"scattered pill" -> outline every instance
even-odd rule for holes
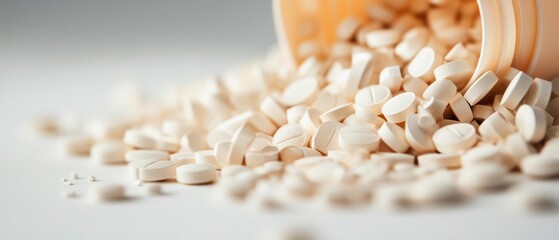
[[[209,183],[214,181],[216,177],[216,169],[212,165],[206,164],[189,164],[176,168],[176,178],[178,183],[187,184],[202,184]]]

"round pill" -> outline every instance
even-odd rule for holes
[[[131,150],[133,151],[128,151],[125,155],[125,160],[128,162],[138,161],[145,160],[166,160],[170,159],[169,153],[165,151],[155,150]]]
[[[470,149],[464,153],[461,157],[461,165],[465,168],[480,164],[500,164],[503,162],[502,155],[499,148],[491,145],[485,146],[480,146]]]
[[[136,148],[145,149],[155,149],[157,144],[156,140],[150,136],[136,129],[131,129],[133,130],[127,130],[124,135],[123,140],[124,143],[128,145]]]
[[[423,93],[423,99],[429,99],[433,97],[441,101],[445,104],[448,104],[456,94],[457,90],[456,84],[455,86],[450,80],[444,79],[439,79],[441,80],[437,80],[431,84],[427,88]]]
[[[377,115],[381,115],[381,109],[384,104],[388,99],[392,98],[392,95],[390,89],[384,86],[380,85],[372,85],[374,86],[369,86],[361,89],[356,93],[355,98],[355,103],[366,109],[371,112]]]
[[[433,71],[437,67],[442,63],[443,59],[434,49],[429,47],[425,47],[420,50],[417,54],[410,62],[408,66],[408,74],[414,77],[420,78],[427,82],[431,82],[434,78]]]
[[[288,146],[280,151],[279,153],[279,157],[281,161],[287,164],[291,163],[301,158],[309,157],[314,156],[321,156],[320,152],[319,152],[314,149],[306,147],[292,146]]]
[[[549,81],[538,78],[535,78],[530,87],[528,91],[524,100],[524,103],[534,107],[538,107],[544,110],[547,106],[551,97],[553,84]]]
[[[358,149],[362,149],[371,152],[377,150],[379,146],[380,142],[380,138],[376,131],[366,126],[361,126],[358,125],[354,126],[345,126],[340,129],[339,136],[339,143],[340,147],[350,151],[354,151]]]
[[[419,166],[422,167],[432,167],[430,166],[445,168],[456,168],[461,166],[460,154],[456,153],[430,153],[426,154],[422,154],[417,157]]]
[[[209,183],[214,181],[216,177],[216,169],[212,165],[203,163],[201,164],[190,164],[179,167],[176,170],[176,179],[178,183],[185,184],[192,184],[190,185],[198,184],[202,184]]]
[[[91,149],[91,158],[93,162],[100,164],[116,164],[125,162],[126,147],[123,142],[117,141],[113,141],[107,140],[109,141],[104,141],[95,143]]]
[[[458,179],[458,184],[462,187],[469,190],[482,191],[486,191],[498,189],[504,187],[508,184],[507,175],[507,170],[500,165],[492,164],[479,164],[468,168],[463,169],[460,173]]]
[[[435,121],[432,117],[428,117],[431,121],[424,118],[417,114],[410,114],[406,120],[405,129],[405,137],[410,146],[417,152],[420,153],[432,152],[436,149],[432,140],[432,134],[437,130]],[[421,124],[420,119],[423,119]]]
[[[437,150],[442,153],[452,153],[471,148],[477,141],[476,131],[474,127],[468,123],[459,123],[445,126],[436,131],[433,136],[433,141]]]
[[[457,93],[454,97],[450,102],[450,106],[453,112],[457,119],[461,122],[468,123],[472,121],[473,119],[473,114],[470,106],[465,99],[460,93]]]
[[[540,154],[542,155],[532,155],[525,157],[522,161],[520,165],[521,171],[531,177],[540,178],[550,178],[559,176],[559,158],[555,155],[546,155]]]
[[[526,104],[521,106],[518,110],[516,115],[516,119],[515,123],[519,131],[526,140],[530,142],[535,143],[541,141],[545,136],[547,128],[547,120],[545,111],[537,107],[532,107]]]
[[[300,79],[293,82],[285,88],[281,97],[282,103],[288,106],[292,106],[300,104],[309,104],[313,102],[316,97],[318,93],[318,80],[313,77],[308,77],[306,78]]]
[[[447,79],[451,81],[455,84],[458,89],[460,89],[466,85],[470,78],[473,73],[473,70],[469,63],[465,60],[460,59],[443,64],[437,67],[434,71],[435,79],[439,80],[442,79]]]
[[[394,45],[400,41],[401,37],[401,32],[393,29],[388,29],[390,30],[379,30],[371,31],[365,35],[367,46],[371,47],[369,48],[374,48],[385,47]]]
[[[312,138],[311,143],[311,148],[312,148],[326,155],[328,151],[338,148],[339,145],[338,140],[338,135],[340,130],[344,125],[338,122],[334,121],[327,121],[322,124],[319,128],[316,133]]]
[[[399,66],[391,66],[383,69],[380,73],[379,80],[379,84],[385,86],[390,89],[391,93],[395,93],[399,91],[402,85],[404,79],[403,79],[400,68]]]
[[[233,136],[226,159],[228,165],[242,165],[244,155],[247,150],[254,139],[256,130],[254,128],[251,124],[245,124],[237,130]]]
[[[292,123],[281,126],[276,132],[273,137],[272,143],[275,147],[276,145],[280,151],[285,148],[289,146],[306,146],[309,140],[309,136],[305,130],[301,125]]]
[[[366,60],[363,60],[351,65],[350,75],[345,84],[344,90],[344,95],[349,102],[354,99],[356,94],[358,90],[370,84],[374,74],[375,69],[374,62],[370,59]]]
[[[410,92],[405,92],[407,93],[402,93],[393,97],[386,102],[383,106],[381,110],[382,114],[386,117],[387,121],[394,123],[399,123],[405,121],[408,115],[415,113],[418,103],[415,94]]]
[[[468,102],[472,106],[476,105],[480,101],[492,90],[499,80],[497,76],[492,72],[494,71],[489,70],[478,78],[468,89],[465,93],[464,97]]]
[[[509,109],[515,109],[527,93],[529,89],[532,82],[532,78],[523,72],[519,72],[512,80],[509,84],[504,93],[502,99],[501,105],[502,105]]]
[[[331,121],[336,121],[340,122],[342,121],[348,116],[354,113],[355,111],[353,107],[353,104],[349,103],[348,103],[336,107],[328,111],[327,111],[320,115],[320,119],[322,122]]]
[[[409,149],[409,145],[405,137],[405,133],[403,129],[397,125],[393,123],[389,122],[385,122],[378,131],[378,133],[383,142],[390,148],[396,152],[400,153],[405,152]]]

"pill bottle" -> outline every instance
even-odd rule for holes
[[[482,32],[479,58],[469,85],[482,74],[491,69],[500,77],[504,77],[511,67],[525,72],[534,77],[538,77],[549,80],[559,76],[559,0],[476,0],[481,22]],[[280,49],[295,66],[303,61],[295,55],[298,45],[310,39],[326,46],[332,45],[336,40],[336,30],[340,23],[345,19],[351,16],[361,20],[367,19],[366,8],[372,4],[378,4],[384,0],[273,0],[274,20]],[[411,0],[403,1],[395,0],[395,2],[403,2],[408,5],[423,1],[428,2],[437,2],[429,0]],[[450,1],[465,2],[457,0],[441,0],[440,2]]]

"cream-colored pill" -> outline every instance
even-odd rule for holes
[[[433,141],[437,150],[442,153],[454,153],[471,148],[477,142],[477,138],[476,131],[474,127],[468,123],[459,123],[445,126],[436,131],[433,136]]]
[[[180,137],[187,131],[188,127],[186,123],[184,121],[172,119],[171,119],[164,121],[162,125],[162,133],[166,135],[172,136],[177,138]]]
[[[434,119],[430,115],[421,116],[418,114],[410,114],[406,120],[405,129],[405,137],[412,149],[419,153],[433,152],[436,149],[432,140],[432,135],[438,128]],[[427,118],[422,120],[423,123],[420,123],[420,118]]]
[[[376,48],[392,46],[399,42],[401,38],[401,32],[397,30],[389,29],[385,30],[378,30],[372,31],[366,34],[365,36],[366,42],[368,47],[372,48]]]
[[[380,73],[379,80],[379,84],[385,86],[390,89],[391,93],[395,93],[399,91],[402,85],[403,81],[403,79],[400,68],[399,66],[391,66],[383,69]]]
[[[194,151],[199,151],[208,149],[208,142],[206,138],[206,134],[200,129],[193,129],[188,131],[181,137],[180,141],[180,145],[182,150],[191,151],[196,152]]]
[[[291,163],[299,159],[307,157],[317,156],[321,156],[320,152],[319,152],[314,149],[306,147],[292,146],[288,146],[290,147],[283,148],[279,153],[279,157],[281,161],[287,164]]]
[[[508,136],[506,139],[503,151],[511,157],[515,164],[519,164],[523,158],[536,152],[536,149],[524,139],[520,133],[516,133]]]
[[[214,181],[216,177],[216,169],[212,165],[208,164],[189,164],[176,168],[176,179],[178,183],[191,185],[202,184],[210,183]]]
[[[278,147],[280,151],[285,148],[289,146],[306,146],[309,140],[309,136],[304,128],[300,124],[296,124],[290,123],[292,124],[287,124],[279,128],[276,132],[273,137],[272,144]]]
[[[287,119],[286,115],[285,110],[279,103],[272,98],[270,97],[266,97],[262,102],[259,107],[260,111],[265,115],[278,126],[281,126],[287,123]]]
[[[323,154],[327,154],[329,150],[337,149],[339,146],[338,139],[338,135],[340,130],[344,125],[338,122],[334,121],[327,121],[322,124],[319,128],[316,133],[312,138],[311,143],[311,148],[315,149]]]
[[[290,124],[299,123],[302,118],[306,112],[308,108],[306,105],[295,105],[297,106],[293,106],[286,110],[287,123]],[[285,125],[284,123],[282,126]]]
[[[380,138],[377,132],[371,128],[366,126],[345,126],[340,129],[338,137],[339,146],[350,151],[354,151],[360,149],[370,152],[377,150],[379,146],[380,142]]]
[[[177,167],[188,164],[192,164],[196,162],[196,160],[195,153],[189,152],[180,152],[170,155],[170,161],[174,163],[175,167]]]
[[[401,163],[414,164],[415,158],[415,156],[413,155],[401,153],[390,153],[386,152],[384,153],[375,153],[371,155],[370,160],[374,162],[384,162],[388,164],[391,168],[397,164]]]
[[[551,97],[552,91],[552,83],[546,80],[538,78],[535,78],[532,83],[528,91],[524,100],[524,103],[534,107],[538,107],[544,110],[547,106]]]
[[[374,76],[375,67],[374,63],[372,59],[365,60],[359,61],[352,65],[349,77],[346,82],[344,88],[344,95],[349,102],[354,99],[356,94],[358,90],[370,84],[375,82],[373,78]]]
[[[541,150],[540,154],[544,155],[551,156],[555,155],[556,151],[559,147],[559,138],[555,137],[557,138],[553,138],[547,141],[543,148]],[[555,127],[555,131],[557,131],[558,128],[559,130],[559,127]],[[552,129],[550,128],[550,130],[554,130]]]
[[[156,140],[152,137],[148,135],[137,129],[131,129],[126,131],[124,135],[123,142],[128,145],[136,148],[145,149],[155,149],[157,145],[157,144]]]
[[[342,121],[348,116],[354,113],[355,113],[355,111],[353,107],[353,104],[349,103],[347,103],[334,108],[327,111],[320,115],[320,119],[322,122],[331,121],[336,121],[340,122]]]
[[[123,186],[119,184],[111,183],[101,183],[95,184],[89,187],[87,192],[87,196],[90,201],[97,202],[107,202],[123,200],[125,197],[125,190]]]
[[[437,67],[434,71],[435,78],[438,80],[443,79],[447,79],[452,81],[457,87],[459,89],[466,85],[470,78],[473,73],[473,70],[470,64],[465,60],[454,60],[456,61],[449,62],[441,65]]]
[[[515,109],[520,103],[527,93],[529,89],[532,82],[532,78],[523,72],[519,72],[512,80],[509,84],[504,93],[502,98],[501,105],[509,109]]]
[[[322,122],[322,121],[320,117],[321,115],[319,111],[313,108],[308,108],[304,115],[302,117],[300,121],[300,125],[304,128],[309,136],[310,136],[314,135],[316,131]]]
[[[383,142],[391,149],[399,153],[405,152],[409,149],[409,145],[405,137],[405,132],[402,128],[395,124],[391,122],[385,122],[378,131],[378,133]]]
[[[324,162],[326,163],[321,163],[311,166],[306,170],[305,171],[305,176],[311,183],[320,184],[327,182],[332,179],[332,174],[333,176],[335,172],[343,169],[338,163],[334,162]]]
[[[450,106],[455,115],[460,122],[470,123],[473,119],[473,114],[470,106],[463,96],[459,93],[457,93],[454,98],[450,101]]]
[[[476,105],[480,101],[492,90],[499,80],[497,76],[490,70],[485,73],[478,78],[468,89],[465,93],[464,97],[468,102],[472,106]]]
[[[403,36],[403,40],[395,47],[395,52],[402,60],[407,61],[413,59],[420,50],[424,47],[427,42],[429,38],[429,32],[426,28],[422,27],[417,27],[410,30]]]
[[[255,136],[256,136],[253,141],[249,147],[248,151],[258,151],[262,150],[267,147],[272,145],[272,141],[273,137],[269,136],[270,135],[262,136],[257,133]]]
[[[443,114],[447,106],[448,105],[440,100],[439,100],[434,97],[431,97],[424,101],[418,108],[418,113],[423,114],[427,114],[431,115],[434,119],[439,120],[443,119]]]
[[[458,43],[452,47],[447,54],[444,59],[446,62],[450,62],[461,59],[466,61],[470,64],[472,65],[477,63],[477,60],[475,56],[470,52],[466,49],[462,43]]]
[[[462,196],[460,192],[454,183],[442,180],[431,178],[426,178],[428,179],[423,179],[413,184],[411,188],[409,193],[409,197],[415,204],[424,205],[447,204],[456,202],[460,200]]]
[[[90,150],[93,144],[93,140],[90,136],[84,135],[77,135],[73,136],[67,136],[61,139],[58,144],[59,149],[62,154],[70,155],[86,155],[90,154]]]
[[[461,165],[465,168],[480,164],[503,164],[503,158],[498,146],[487,145],[485,146],[480,146],[470,149],[464,153],[461,157]]]
[[[310,107],[317,110],[321,113],[325,112],[331,109],[344,104],[348,103],[344,96],[343,96],[339,94],[334,94],[326,96],[322,97],[319,97]]]
[[[526,140],[530,142],[535,143],[541,141],[545,136],[547,128],[547,119],[546,114],[544,110],[538,107],[532,107],[526,104],[521,106],[518,110],[516,115],[516,119],[515,123],[519,131]]]
[[[408,66],[408,74],[414,77],[420,78],[427,82],[431,82],[433,80],[434,76],[433,72],[435,68],[439,66],[443,62],[442,58],[434,49],[429,47],[425,47],[420,50],[417,54],[410,62]]]
[[[169,160],[170,158],[169,154],[165,151],[155,150],[134,150],[126,152],[124,159],[128,162],[138,161],[145,160]]]
[[[246,153],[245,154],[245,162],[246,166],[251,167],[257,167],[263,165],[268,162],[277,161],[279,161],[279,152],[277,147],[273,146],[270,146],[265,149],[260,151],[250,151]]]
[[[502,116],[499,112],[495,112],[486,119],[482,123],[478,129],[478,131],[483,139],[487,141],[494,142],[504,139],[515,131],[515,128],[508,122]]]
[[[230,161],[230,156],[229,154],[231,149],[232,143],[229,141],[222,141],[217,143],[214,147],[215,154],[216,160],[221,166],[228,166]]]
[[[216,156],[216,152],[213,150],[202,150],[204,151],[199,151],[195,153],[195,162],[199,164],[200,163],[204,163],[212,165],[217,169],[219,169],[221,168],[221,164],[217,161]]]
[[[234,177],[239,174],[246,171],[251,171],[250,169],[245,166],[239,165],[229,165],[231,166],[226,166],[222,168],[220,172],[220,176],[223,178],[230,178]]]
[[[446,104],[448,104],[456,94],[457,90],[457,88],[452,81],[445,79],[439,79],[441,80],[437,80],[427,87],[427,88],[423,93],[423,99],[428,99],[432,97],[433,97],[441,101]]]
[[[422,167],[429,167],[452,168],[457,168],[461,166],[460,154],[456,153],[429,153],[427,154],[422,154],[417,157],[419,166]]]
[[[458,179],[458,184],[462,187],[468,189],[466,190],[484,191],[499,189],[506,186],[508,183],[507,174],[507,170],[500,165],[494,164],[480,164],[467,168],[463,169],[460,173]]]
[[[418,103],[417,98],[414,93],[406,92],[407,93],[402,93],[388,100],[383,106],[381,110],[383,114],[389,122],[396,123],[404,122],[408,115],[412,114],[416,112]]]
[[[315,99],[318,93],[319,88],[318,83],[318,79],[315,77],[305,77],[307,78],[300,79],[293,82],[285,88],[281,96],[281,102],[288,106],[292,106],[300,104],[311,104]]]
[[[366,123],[372,124],[377,128],[381,126],[385,121],[384,119],[373,113],[364,108],[357,104],[354,105],[355,112],[355,116]]]
[[[179,148],[179,142],[175,138],[169,137],[161,137],[155,140],[157,141],[156,149],[159,150],[170,152],[177,152]]]
[[[251,144],[255,137],[256,130],[254,128],[251,124],[245,124],[236,131],[232,138],[230,148],[228,152],[226,160],[228,161],[226,165],[242,165],[243,161],[244,154]]]
[[[356,93],[355,98],[355,103],[366,109],[371,112],[380,116],[382,107],[392,96],[390,89],[384,86],[380,85],[372,85],[374,86],[369,86],[361,89]]]
[[[274,125],[274,123],[267,117],[264,114],[260,112],[251,112],[251,116],[248,121],[257,131],[265,133],[270,135],[274,134],[278,127]]]
[[[92,161],[99,164],[115,164],[124,163],[125,161],[126,147],[123,143],[119,141],[115,141],[107,140],[108,141],[103,141],[95,143],[91,149],[91,153],[90,153]]]
[[[531,155],[524,158],[521,163],[520,167],[523,173],[535,178],[551,178],[559,176],[559,158],[557,155],[553,155],[534,154],[536,155]]]
[[[404,81],[402,85],[402,89],[407,92],[412,92],[417,96],[422,98],[423,92],[427,89],[428,85],[428,84],[422,80],[408,75],[404,79]]]
[[[495,111],[492,106],[482,105],[479,104],[472,107],[472,111],[474,119],[478,121],[483,121],[486,119],[495,112]]]
[[[175,170],[174,163],[170,161],[164,160],[162,161],[155,161],[148,164],[142,166],[138,168],[138,180],[145,181],[160,181],[170,179],[175,177]]]

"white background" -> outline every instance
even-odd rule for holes
[[[308,203],[278,211],[266,212],[258,211],[246,205],[225,203],[217,200],[211,186],[185,186],[166,183],[164,196],[145,197],[128,181],[125,167],[104,167],[93,165],[85,158],[67,158],[55,154],[56,139],[33,138],[25,134],[24,125],[34,116],[44,113],[64,115],[75,113],[83,119],[105,110],[109,93],[117,82],[131,80],[136,81],[152,95],[160,95],[168,85],[196,80],[209,75],[222,72],[241,63],[264,55],[267,49],[275,40],[268,1],[45,1],[12,1],[0,0],[0,168],[0,239],[259,239],[271,230],[292,226],[304,228],[322,239],[559,239],[559,218],[557,213],[540,216],[527,216],[511,213],[502,194],[494,194],[470,200],[461,207],[435,210],[417,210],[399,213],[386,213],[369,206],[349,209],[329,210]],[[68,176],[72,171],[84,176],[94,175],[103,181],[118,181],[126,184],[130,200],[116,204],[96,205],[85,202],[84,193],[89,183],[83,179],[73,186],[64,186],[59,179]],[[555,180],[537,184],[559,195],[559,182]],[[59,196],[64,189],[74,189],[78,194],[78,199],[66,200]]]

